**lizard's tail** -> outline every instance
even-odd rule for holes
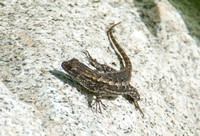
[[[113,26],[109,28],[109,31],[108,29],[107,34],[109,38],[109,40],[112,46],[113,46],[113,43],[122,57],[124,61],[125,65],[125,70],[130,72],[129,73],[131,76],[132,66],[131,62],[129,58],[122,47],[120,47],[119,43],[116,41],[113,35],[112,31],[115,26],[121,23],[121,22],[114,24]]]

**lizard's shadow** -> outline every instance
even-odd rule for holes
[[[88,97],[87,98],[87,99],[89,107],[92,107],[92,103],[93,97],[95,94],[96,93],[91,92],[88,90],[77,81],[65,73],[61,71],[55,70],[50,70],[49,72],[54,76],[62,81],[67,84],[71,86],[76,88],[79,92]],[[103,99],[114,99],[117,97],[103,97]]]

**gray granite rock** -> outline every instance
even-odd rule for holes
[[[11,135],[17,135],[21,136],[36,135],[58,136],[69,135],[95,136],[102,135],[117,136],[126,135],[130,136],[153,135],[198,135],[200,132],[200,84],[200,55],[199,41],[192,37],[180,14],[176,10],[167,0],[157,1],[106,1],[101,0],[63,1],[62,0],[46,1],[8,0],[0,2],[0,81],[0,124],[0,135],[4,136]],[[146,117],[142,118],[139,112],[135,110],[135,106],[127,101],[124,97],[120,96],[114,99],[107,98],[102,100],[107,107],[102,114],[96,113],[92,111],[88,104],[92,96],[86,91],[76,87],[74,82],[65,75],[64,71],[61,67],[61,63],[66,60],[76,58],[90,67],[82,51],[88,50],[94,58],[119,70],[119,61],[110,46],[106,34],[107,29],[113,24],[122,21],[122,23],[116,27],[114,35],[130,57],[133,67],[131,84],[137,88],[141,95],[142,99],[139,103]]]
[[[26,103],[25,103],[17,98],[17,95],[14,94],[7,89],[5,85],[1,82],[0,83],[0,135],[3,136],[25,135],[33,135],[44,136],[45,134],[44,130],[43,129],[41,117],[39,112],[35,109],[34,105]]]

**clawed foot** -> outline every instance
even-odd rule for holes
[[[101,107],[103,107],[104,111],[106,108],[106,106],[101,102],[101,98],[97,96],[97,98],[96,98],[94,103],[91,105],[93,110],[94,108],[95,110],[94,105],[97,105],[95,106],[96,108],[96,114],[97,112],[102,113]],[[103,106],[101,106],[101,105],[102,105]]]

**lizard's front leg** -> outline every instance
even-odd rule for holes
[[[102,103],[101,98],[102,100],[102,95],[101,94],[97,94],[96,97],[95,101],[92,105],[92,108],[95,104],[96,106],[96,112],[100,111],[98,112],[102,113],[101,106],[102,105],[104,110],[105,108],[106,110],[106,106]]]

